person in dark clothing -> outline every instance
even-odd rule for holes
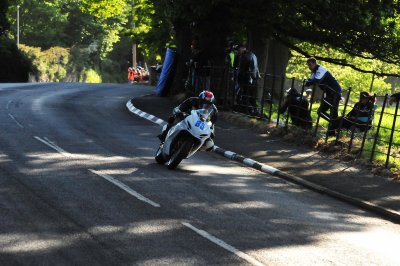
[[[191,53],[189,62],[187,63],[190,70],[190,74],[191,84],[195,90],[197,92],[209,89],[210,85],[210,77],[211,63],[209,59],[208,51],[205,49],[200,47],[199,41],[196,36],[191,43]]]
[[[238,65],[238,77],[237,100],[238,103],[242,103],[243,101],[242,97],[245,96],[250,99],[248,104],[256,108],[257,89],[256,84],[257,79],[260,77],[258,66],[257,57],[242,44],[239,48],[240,55]]]
[[[311,76],[306,82],[305,86],[308,87],[317,84],[324,93],[324,97],[318,110],[318,114],[325,118],[331,119],[336,119],[338,116],[338,107],[341,97],[342,89],[338,82],[330,72],[324,67],[318,64],[316,58],[312,57],[307,60],[307,64],[309,68],[312,72]],[[325,112],[329,109],[331,110],[329,115]]]
[[[375,103],[376,99],[375,95],[371,95],[367,92],[360,92],[360,100],[356,103],[351,111],[344,117],[334,120],[332,127],[328,132],[328,135],[333,136],[331,135],[336,135],[336,128],[337,130],[342,122],[341,128],[348,129],[357,129],[362,132],[370,129],[374,111],[377,106]]]
[[[279,113],[284,113],[288,109],[289,114],[293,125],[300,127],[304,129],[311,129],[312,125],[312,119],[308,110],[309,103],[306,97],[301,96],[301,95],[295,88],[291,88],[287,90],[287,95],[285,100],[279,109]]]
[[[182,102],[179,106],[175,107],[173,111],[173,115],[168,119],[168,123],[166,127],[163,131],[158,137],[162,142],[164,142],[170,128],[172,127],[184,119],[185,113],[189,113],[195,109],[201,109],[212,108],[211,118],[210,120],[213,125],[217,122],[218,114],[218,108],[212,103],[215,101],[214,94],[210,91],[202,91],[198,97],[191,97]],[[214,138],[213,134],[211,137]]]
[[[389,99],[389,105],[393,105],[391,104],[396,103],[400,101],[400,93],[395,93],[391,95]]]

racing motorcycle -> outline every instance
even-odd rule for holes
[[[169,130],[165,139],[164,143],[161,143],[156,153],[155,160],[160,164],[166,164],[169,169],[175,169],[183,159],[188,158],[195,154],[199,150],[210,150],[214,145],[211,135],[214,134],[214,127],[210,120],[213,110],[212,108],[191,110],[190,114],[184,114],[184,119],[172,127]],[[167,125],[165,125],[163,129],[164,131]]]

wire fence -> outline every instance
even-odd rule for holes
[[[399,102],[394,107],[389,105],[389,95],[373,95],[371,99],[374,107],[369,116],[368,121],[362,122],[356,121],[346,116],[356,103],[353,99],[358,99],[359,95],[350,88],[344,90],[340,93],[326,86],[323,92],[317,85],[310,88],[305,87],[305,81],[287,77],[262,73],[259,77],[247,83],[240,82],[237,74],[234,69],[223,67],[208,67],[200,71],[190,71],[185,83],[187,92],[197,96],[202,90],[212,89],[218,100],[217,104],[220,109],[236,112],[260,119],[273,126],[288,128],[292,126],[301,127],[312,136],[317,136],[323,139],[327,143],[332,141],[346,145],[349,153],[365,157],[372,161],[381,161],[387,168],[395,166],[400,167],[400,131],[396,127],[399,114]],[[294,87],[298,92],[296,104],[288,101],[288,91]]]

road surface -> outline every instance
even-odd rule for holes
[[[400,265],[400,227],[352,206],[238,164],[213,153],[200,153],[180,164],[174,172],[154,162],[154,155],[158,142],[159,126],[128,112],[125,105],[129,99],[154,92],[151,87],[114,84],[51,83],[47,84],[0,84],[0,265],[316,265]]]

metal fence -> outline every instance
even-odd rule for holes
[[[355,104],[351,99],[359,98],[350,88],[342,91],[341,95],[337,94],[335,99],[328,101],[324,99],[322,90],[315,86],[310,89],[305,88],[305,80],[301,80],[263,73],[250,84],[246,84],[244,89],[240,83],[234,69],[223,67],[208,67],[203,71],[190,71],[186,83],[186,90],[195,96],[203,90],[212,89],[217,99],[217,104],[220,109],[228,110],[240,113],[263,120],[273,126],[288,128],[292,126],[299,126],[304,128],[310,135],[322,137],[326,142],[334,141],[346,145],[349,153],[361,156],[367,157],[372,161],[376,160],[383,161],[386,167],[390,167],[394,163],[400,165],[400,130],[396,129],[396,124],[399,113],[399,103],[394,107],[388,106],[388,95],[373,95],[377,100],[377,107],[371,117],[370,125],[362,130],[355,124],[350,128],[343,128],[341,120],[346,119],[346,115]],[[307,99],[308,103],[307,107],[303,106],[296,106],[299,113],[307,113],[311,117],[310,126],[302,126],[308,123],[301,115],[289,114],[289,110],[283,113],[279,111],[286,98],[286,91],[290,88],[297,88],[301,98]],[[339,119],[340,123],[334,135],[330,134],[329,127]],[[324,109],[330,109],[329,113],[319,112],[321,105],[326,105]],[[334,100],[339,102],[337,110],[335,111]]]

